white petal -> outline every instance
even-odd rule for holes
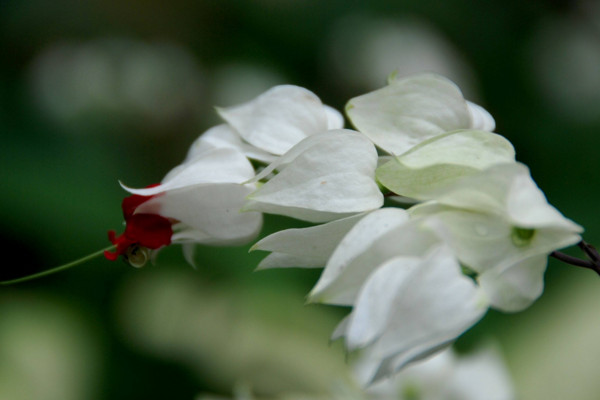
[[[450,185],[441,187],[434,187],[426,193],[423,189],[422,199],[428,199],[435,200],[442,204],[454,207],[487,213],[495,213],[499,215],[507,215],[507,196],[510,188],[515,176],[522,174],[528,174],[527,167],[520,163],[505,163],[492,166],[474,175],[466,176]]]
[[[512,228],[502,217],[495,214],[477,213],[458,209],[446,208],[427,203],[413,207],[410,214],[416,219],[430,215],[425,224],[442,237],[452,248],[462,263],[477,272],[482,272],[499,264],[508,259],[517,260],[521,258],[520,253],[521,249],[514,246],[511,239],[511,232]]]
[[[492,269],[486,271],[478,277],[478,282],[490,300],[491,306],[496,309],[506,312],[511,312],[522,311],[528,307],[542,294],[544,286],[543,278],[547,263],[547,254],[542,254],[525,259],[513,264],[505,265],[500,265]]]
[[[307,136],[324,131],[328,129],[328,114],[318,97],[313,93],[303,88],[290,85],[281,85],[271,89],[251,101],[234,107],[217,109],[220,116],[238,131],[244,140],[256,147],[277,155],[281,155]]]
[[[227,147],[236,149],[242,152],[249,158],[268,163],[272,162],[277,157],[243,141],[237,132],[230,126],[226,124],[222,124],[211,128],[201,135],[196,140],[192,145],[189,150],[184,163],[192,160],[197,156],[205,152],[214,148],[222,148]]]
[[[324,105],[324,109],[326,113],[327,119],[327,129],[330,130],[343,129],[345,121],[343,115],[338,111],[332,107],[328,106],[329,105]]]
[[[517,398],[514,392],[510,377],[498,351],[491,346],[474,354],[461,357],[456,360],[452,369],[453,373],[445,388],[445,398],[451,398],[465,400],[480,400],[484,398],[487,400],[513,400]]]
[[[214,183],[242,183],[254,177],[254,170],[251,164],[243,153],[233,148],[228,148],[217,148],[203,152],[195,158],[177,167],[171,172],[167,176],[160,185],[151,188],[139,189],[135,189],[129,188],[123,185],[124,189],[134,194],[145,196],[149,196],[172,190],[179,189],[201,184]]]
[[[325,222],[377,208],[383,204],[383,197],[374,179],[374,173],[377,161],[377,154],[375,148],[363,135],[347,130],[337,130],[311,136],[297,145],[304,150],[300,154],[293,148],[279,160],[264,170],[259,177],[292,158],[290,162],[276,175],[249,196],[248,201],[244,209],[284,215],[313,222]]]
[[[261,261],[256,269],[257,270],[276,268],[321,268],[324,264],[322,259],[317,256],[313,257],[310,253],[302,256],[292,255],[284,253],[274,252],[266,257]]]
[[[375,144],[387,152],[396,155],[402,154],[419,143],[434,136],[454,130],[471,128],[471,115],[464,99],[458,87],[450,81],[440,76],[432,74],[424,74],[401,79],[393,79],[388,86],[373,92],[351,99],[346,107],[346,112],[353,125],[361,132],[368,136]]]
[[[360,214],[324,224],[307,228],[289,229],[277,232],[262,239],[253,246],[250,251],[259,250],[274,252],[259,264],[258,269],[281,267],[324,267],[337,245],[348,232],[364,215]]]
[[[439,135],[420,144],[403,154],[398,158],[406,167],[416,169],[428,167],[439,164],[453,164],[469,166],[479,170],[482,170],[496,164],[515,162],[515,152],[511,143],[502,136],[492,133],[479,130],[461,130]]]
[[[235,245],[245,243],[256,237],[262,225],[262,217],[259,213],[251,212],[239,212],[245,197],[253,188],[246,185],[227,183],[199,185],[176,190],[171,190],[153,198],[139,206],[136,212],[140,213],[149,212],[178,220],[198,231],[193,235],[207,235],[202,237],[194,236],[195,241],[209,244],[226,245]],[[187,236],[180,232],[178,239],[191,239],[189,231]]]
[[[350,321],[350,315],[348,315],[342,319],[338,324],[334,330],[330,338],[331,342],[339,339],[345,336],[348,325]]]
[[[514,163],[515,154],[512,145],[507,140],[500,136],[489,132],[469,130],[452,132],[440,135],[421,143],[402,155],[377,168],[376,176],[381,183],[395,193],[412,198],[430,198],[431,191],[437,191],[465,176],[473,175],[482,170],[496,164],[505,163]]]
[[[423,260],[418,257],[406,257],[397,257],[379,266],[366,281],[361,289],[353,311],[346,334],[346,343],[348,348],[352,350],[360,347],[364,347],[383,334],[396,304],[394,300],[403,286],[409,284],[416,268],[420,268]]]
[[[465,210],[442,206],[431,203],[425,203],[414,207],[410,211],[412,218],[426,218],[425,224],[442,237],[451,246],[462,263],[477,272],[482,273],[501,265],[509,265],[518,263],[527,258],[539,255],[546,256],[555,250],[577,243],[580,239],[579,235],[565,229],[547,228],[534,229],[530,238],[526,242],[515,238],[515,227],[502,215]]]
[[[420,229],[418,225],[410,222],[405,211],[397,208],[383,208],[369,214],[356,224],[350,232],[346,235],[330,258],[319,280],[309,295],[309,301],[343,305],[349,305],[353,304],[360,289],[371,272],[384,262],[395,256],[402,255],[416,256],[421,254],[439,240],[429,232]]]
[[[508,190],[507,199],[507,211],[511,220],[516,225],[522,227],[537,227],[560,228],[579,233],[583,231],[583,228],[566,218],[556,209],[548,203],[544,194],[536,185],[526,171],[521,171],[521,173],[515,175]]]
[[[509,375],[497,349],[491,346],[465,356],[457,356],[450,347],[424,360],[411,364],[389,379],[380,381],[370,386],[366,390],[370,398],[385,399],[394,399],[405,398],[406,392],[415,393],[415,398],[435,400],[515,400],[514,392]]]
[[[384,367],[384,374],[400,369],[408,363],[442,347],[455,339],[484,315],[487,309],[487,302],[483,294],[471,279],[463,275],[460,268],[451,251],[446,246],[439,246],[427,254],[421,261],[420,265],[413,266],[403,279],[393,279],[394,275],[407,266],[408,257],[400,257],[390,260],[375,271],[363,287],[355,305],[346,334],[348,346],[352,349],[373,341],[365,349],[367,357],[381,362],[380,368]],[[378,316],[384,316],[385,321],[379,324],[379,330],[374,332],[363,326],[372,322],[374,313]],[[396,285],[389,285],[390,292],[381,293],[377,291],[386,280],[393,280]],[[367,378],[371,380],[382,375],[373,369]]]
[[[465,177],[448,186],[439,188],[433,188],[420,198],[433,199],[442,204],[454,207],[487,213],[493,213],[504,216],[512,225],[527,228],[533,228],[540,227],[565,229],[574,232],[581,232],[582,228],[566,218],[552,206],[547,203],[546,198],[530,177],[528,168],[520,163],[505,163],[492,166],[479,173]]]
[[[195,261],[195,257],[196,249],[197,247],[195,243],[183,243],[182,245],[183,255],[184,253],[184,258],[194,269],[198,269]]]
[[[389,379],[381,380],[368,387],[365,391],[372,396],[379,396],[378,399],[393,398],[403,398],[407,392],[414,393],[417,398],[432,399],[441,399],[440,396],[443,386],[451,375],[452,370],[455,366],[454,355],[450,348],[436,354],[426,360],[413,363]],[[359,375],[364,375],[364,372]]]
[[[279,157],[270,164],[261,170],[250,182],[255,182],[267,178],[272,172],[283,170],[299,156],[312,148],[320,145],[320,143],[325,143],[331,140],[330,133],[322,133],[320,134],[316,134],[298,143],[283,155]],[[339,133],[339,131],[332,131]]]
[[[466,100],[467,105],[471,118],[471,124],[470,128],[484,131],[493,132],[495,128],[495,121],[489,112],[482,107],[476,104]]]
[[[190,161],[203,153],[218,148],[232,148],[241,150],[242,141],[238,134],[227,124],[220,124],[209,129],[198,137],[192,144],[189,149],[185,160]]]

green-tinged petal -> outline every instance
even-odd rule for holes
[[[279,155],[283,154],[296,144],[308,136],[319,132],[326,131],[331,126],[339,125],[339,120],[330,108],[326,109],[317,96],[306,89],[290,85],[282,85],[275,87],[246,103],[233,107],[217,109],[219,115],[238,132],[244,140],[256,147],[272,154]]]
[[[477,277],[478,282],[490,300],[491,307],[506,312],[515,312],[524,310],[528,307],[542,294],[544,286],[543,278],[547,263],[547,255],[543,254],[523,259],[516,263],[512,264],[506,263],[486,271]]]
[[[527,258],[539,255],[546,256],[555,250],[577,243],[580,239],[579,235],[573,231],[557,228],[547,228],[525,229],[514,226],[504,217],[500,215],[453,208],[433,203],[425,203],[414,207],[410,210],[411,218],[427,218],[425,224],[442,237],[451,246],[462,263],[478,273],[482,273],[503,264],[515,264]]]
[[[324,224],[307,228],[289,229],[277,232],[266,237],[255,244],[251,250],[260,250],[273,252],[259,263],[258,269],[262,269],[282,267],[324,267],[333,252],[341,240],[348,232],[364,215],[360,214]]]
[[[404,153],[417,144],[436,135],[459,129],[468,129],[472,127],[471,114],[459,89],[454,83],[440,76],[432,74],[423,74],[400,79],[392,79],[388,86],[370,93],[351,99],[346,107],[346,112],[353,125],[386,152],[397,155]]]
[[[428,231],[422,229],[416,224],[410,222],[407,214],[404,210],[396,208],[383,208],[369,214],[356,224],[340,243],[329,260],[319,280],[309,295],[309,300],[313,302],[320,302],[332,304],[349,305],[353,304],[360,289],[371,272],[391,257],[402,255],[415,256],[422,254],[438,239]]]
[[[452,132],[440,135],[425,141],[414,147],[409,151],[379,167],[376,172],[377,179],[386,187],[395,193],[408,197],[428,199],[434,193],[463,177],[475,174],[480,171],[493,165],[504,163],[514,163],[515,154],[513,146],[505,139],[499,135],[484,131],[469,130]]]
[[[365,371],[362,378],[368,382],[390,375],[410,362],[438,350],[454,340],[483,316],[487,310],[488,304],[484,294],[472,280],[462,274],[459,264],[448,247],[442,245],[434,248],[418,261],[411,257],[397,257],[380,266],[368,279],[357,298],[346,333],[347,346],[351,349],[362,348],[366,358],[380,361],[371,365],[377,368]],[[403,274],[400,278],[396,279],[397,274]]]
[[[520,163],[504,163],[492,166],[478,173],[464,177],[444,187],[432,187],[421,199],[434,200],[443,205],[473,211],[498,215],[505,219],[513,226],[524,228],[552,228],[561,229],[575,233],[581,233],[583,228],[564,217],[561,213],[548,203],[543,193],[532,179],[526,166]]]
[[[308,137],[289,152],[264,170],[257,178],[264,176],[275,168],[281,168],[277,174],[250,195],[244,209],[284,215],[312,222],[324,222],[379,208],[383,203],[383,197],[375,181],[374,176],[377,160],[376,148],[363,136],[350,130],[335,130]]]

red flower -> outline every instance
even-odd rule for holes
[[[125,198],[122,203],[123,214],[126,224],[125,232],[117,237],[114,230],[108,231],[108,238],[116,247],[114,252],[105,251],[104,254],[106,258],[112,261],[116,260],[121,255],[127,255],[136,252],[139,248],[156,249],[170,244],[173,232],[172,227],[172,222],[166,218],[156,214],[150,214],[144,213],[134,214],[135,210],[141,205],[155,196],[147,196],[133,195]]]

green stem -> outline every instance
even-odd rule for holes
[[[38,273],[24,277],[6,281],[0,281],[0,285],[9,285],[23,282],[35,279],[52,274],[62,271],[86,262],[104,254],[104,252],[114,249],[116,247],[112,244],[111,246],[96,252],[83,257],[79,259],[57,267]]]

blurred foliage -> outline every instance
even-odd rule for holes
[[[0,215],[2,252],[7,256],[0,277],[8,279],[50,268],[107,246],[106,231],[121,227],[120,201],[124,194],[116,180],[138,187],[157,181],[183,158],[192,139],[218,121],[211,107],[245,101],[272,85],[285,82],[305,86],[331,105],[341,109],[349,98],[375,88],[372,75],[366,76],[370,63],[379,70],[421,68],[454,74],[470,97],[484,105],[496,118],[498,131],[514,143],[519,160],[529,165],[533,176],[554,206],[586,228],[585,239],[600,244],[600,215],[595,209],[600,192],[598,158],[600,119],[600,10],[594,2],[574,1],[369,1],[216,0],[128,1],[0,1],[0,129],[3,138],[0,148]],[[58,275],[0,290],[0,399],[92,399],[193,398],[200,392],[228,393],[237,381],[252,379],[264,395],[288,389],[320,390],[333,366],[344,362],[342,352],[325,349],[330,331],[345,311],[332,307],[302,306],[303,297],[315,281],[319,271],[252,271],[262,255],[246,255],[247,249],[205,248],[198,252],[198,271],[186,266],[178,248],[169,248],[159,255],[157,264],[141,270],[100,259]],[[595,337],[600,331],[595,305],[600,297],[600,285],[593,273],[550,261],[545,295],[532,308],[515,316],[491,312],[459,341],[459,348],[466,351],[490,336],[501,342],[522,399],[566,398],[595,399],[599,388],[593,363],[600,355]],[[280,229],[291,220],[268,216],[263,234]],[[377,26],[386,27],[395,40],[378,41]],[[402,42],[409,35],[426,37],[421,41]],[[407,33],[406,20],[418,28]]]

